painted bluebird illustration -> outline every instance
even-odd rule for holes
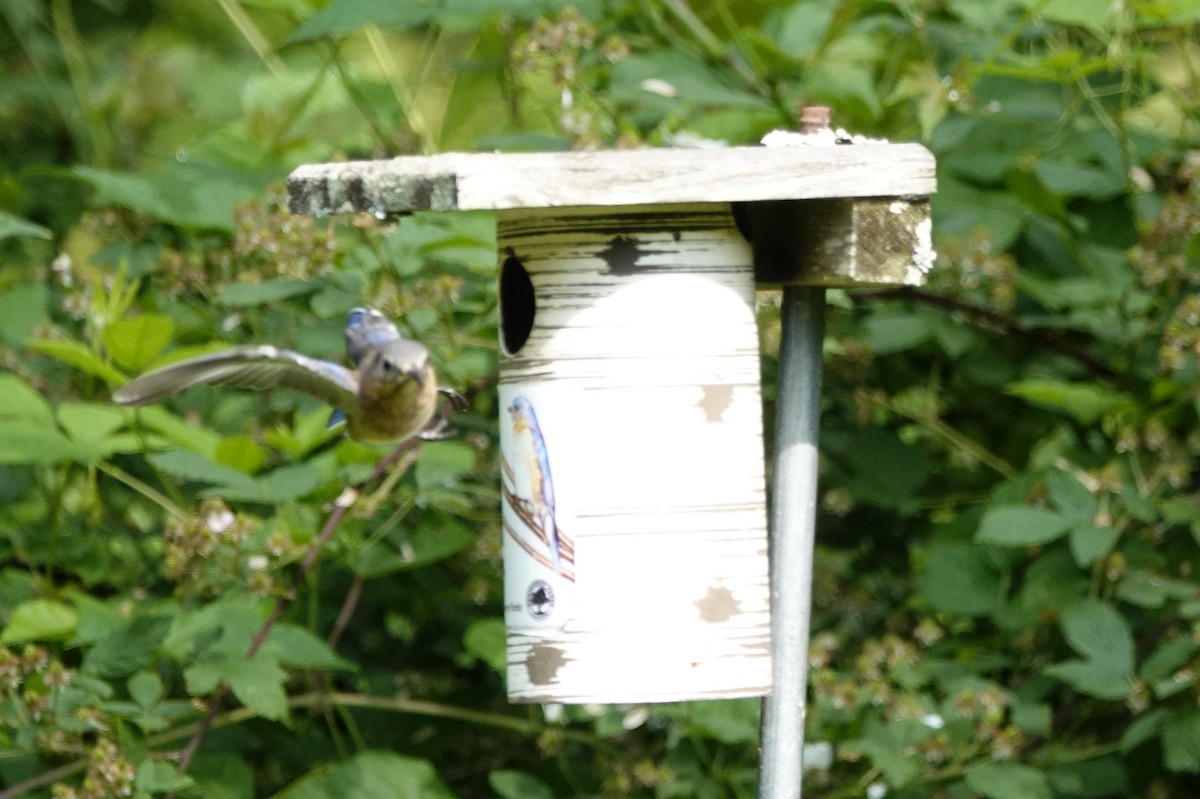
[[[516,457],[516,467],[527,476],[534,519],[538,520],[549,546],[554,572],[561,573],[558,530],[555,514],[555,497],[546,444],[533,407],[527,398],[518,395],[508,408],[512,421],[513,440]]]
[[[376,309],[356,308],[349,312],[345,334],[347,351],[354,369],[269,345],[241,346],[180,361],[136,378],[113,393],[114,402],[134,407],[154,403],[195,385],[206,384],[261,390],[285,388],[308,394],[336,407],[335,417],[345,419],[349,436],[365,443],[400,442],[424,431],[433,415],[439,392],[457,396],[453,391],[438,388],[428,349],[418,342],[403,337],[395,325]]]

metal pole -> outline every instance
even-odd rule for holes
[[[783,294],[782,321],[776,413],[775,450],[770,521],[770,577],[772,604],[773,689],[763,702],[758,799],[800,799],[811,604],[812,562],[817,502],[818,432],[825,298],[824,287],[786,287]]]

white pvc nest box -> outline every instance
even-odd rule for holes
[[[754,299],[756,284],[798,282],[851,285],[919,282],[930,260],[926,195],[933,191],[933,158],[918,145],[858,145],[716,150],[649,150],[578,153],[447,155],[299,168],[289,180],[291,210],[299,213],[472,209],[498,210],[501,332],[500,421],[509,696],[517,701],[630,702],[763,695],[770,690],[770,601],[759,358]]]

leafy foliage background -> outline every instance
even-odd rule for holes
[[[1184,796],[1200,768],[1200,496],[1196,472],[1200,339],[1199,8],[1188,0],[853,0],[642,2],[275,0],[8,0],[0,5],[0,688],[0,796],[207,796],[753,796],[758,714],[754,701],[634,707],[511,707],[503,699],[494,417],[495,317],[493,230],[487,215],[311,220],[281,211],[278,181],[297,163],[444,150],[751,143],[772,128],[793,126],[797,105],[828,104],[848,130],[926,143],[940,159],[934,230],[940,260],[927,288],[830,293],[806,795],[1014,799]],[[381,453],[329,436],[326,409],[293,395],[200,390],[135,414],[108,403],[114,386],[169,357],[245,341],[268,341],[337,358],[345,309],[365,301],[383,309],[431,347],[444,380],[473,398],[453,440],[423,445],[414,462],[371,484],[310,572],[299,565],[343,486],[364,480]],[[184,776],[173,765],[223,681],[233,692]],[[779,325],[772,296],[763,295],[761,318],[768,394]],[[281,599],[288,609],[250,661],[245,651]]]

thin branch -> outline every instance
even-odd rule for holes
[[[906,286],[861,293],[857,296],[878,299],[905,299],[948,310],[963,313],[981,326],[992,327],[1009,334],[1025,337],[1075,360],[1095,376],[1116,381],[1124,381],[1126,376],[1118,372],[1071,340],[1051,330],[1029,326],[1012,316],[953,297]]]
[[[38,788],[86,769],[89,760],[85,757],[40,773],[20,782],[14,784],[0,791],[0,799],[14,799]]]
[[[351,619],[361,596],[365,578],[360,574],[356,574],[347,593],[338,616],[326,640],[327,645],[332,649],[336,647]]]

